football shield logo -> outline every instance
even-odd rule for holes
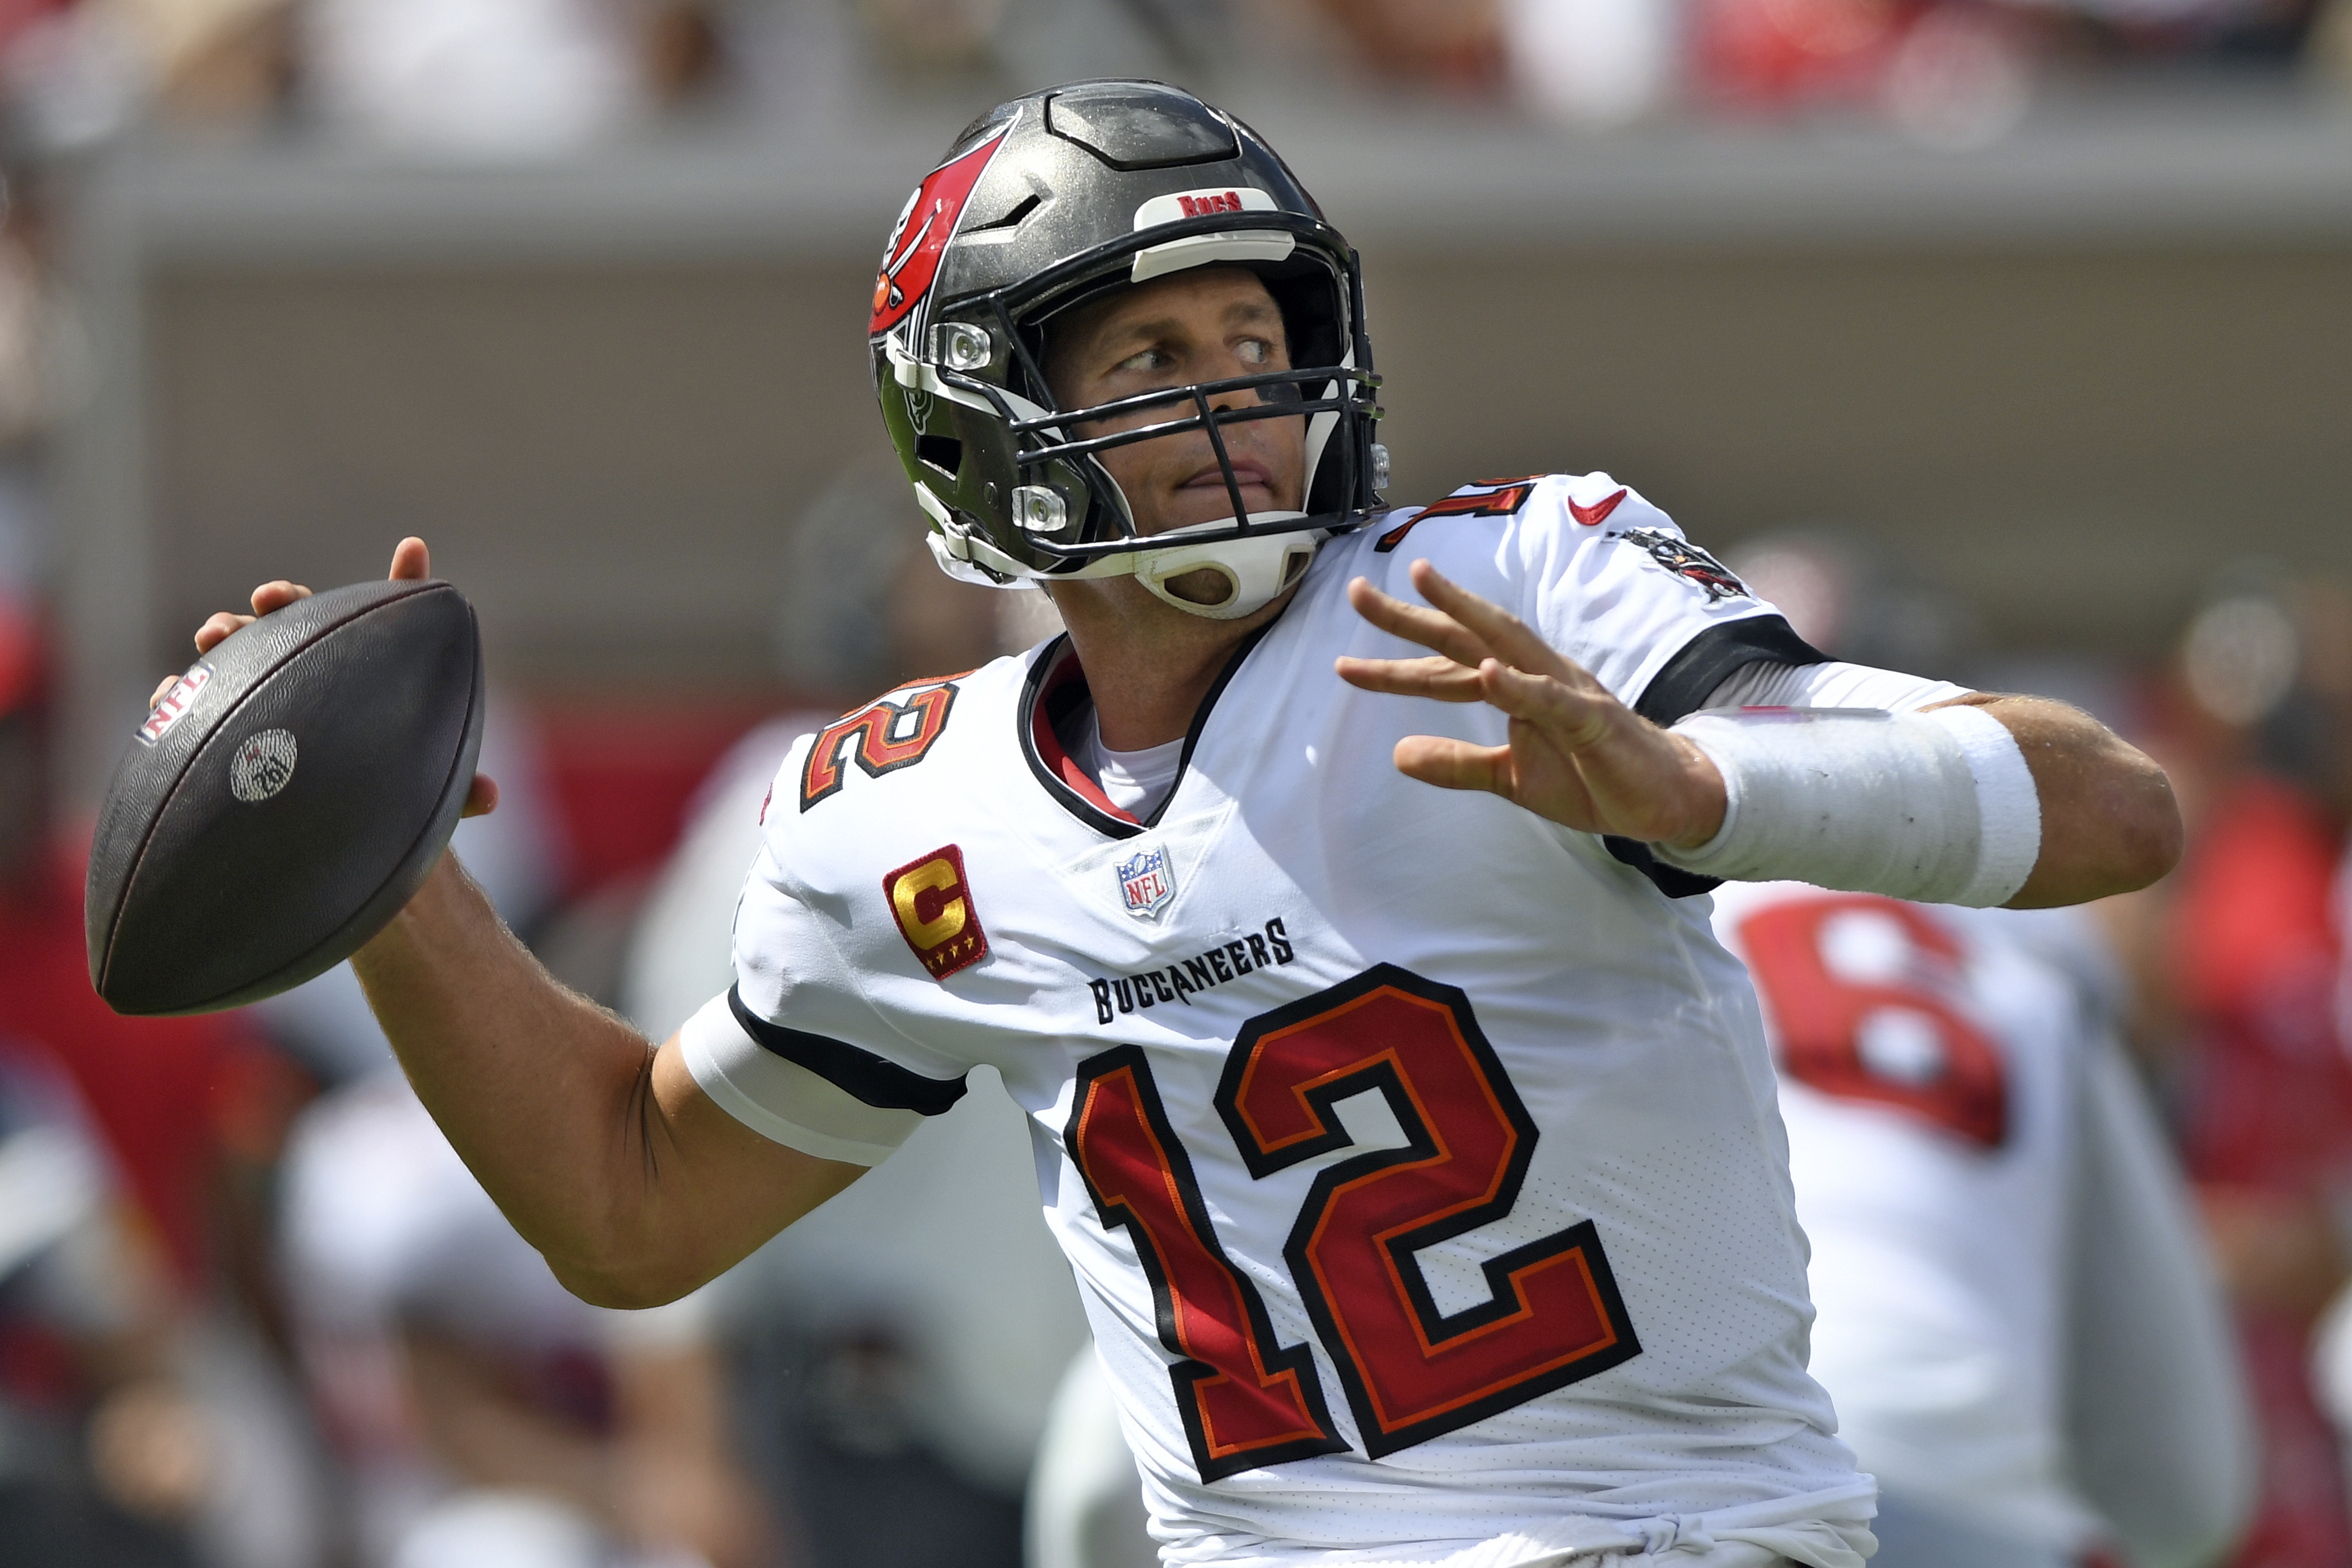
[[[874,293],[869,337],[880,336],[906,319],[920,304],[934,281],[944,249],[954,231],[965,203],[1004,140],[1003,130],[982,144],[935,171],[921,183],[902,211],[887,239]]]
[[[1165,847],[1141,852],[1118,864],[1116,871],[1127,911],[1139,919],[1153,920],[1174,895],[1171,868]]]

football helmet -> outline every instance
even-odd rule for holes
[[[1357,256],[1269,145],[1242,122],[1175,87],[1139,79],[1073,83],[1005,102],[971,124],[905,205],[887,243],[873,297],[869,338],[876,388],[894,446],[932,527],[929,543],[950,575],[1006,586],[1030,580],[1134,574],[1153,595],[1190,613],[1233,619],[1266,605],[1301,574],[1321,538],[1359,524],[1380,505],[1388,457],[1373,435],[1380,414]],[[1260,278],[1283,313],[1293,365],[1076,408],[1059,407],[1044,374],[1046,332],[1055,317],[1123,286],[1210,264],[1244,267]],[[1234,508],[1229,517],[1144,538],[1126,498],[1097,456],[1108,447],[1205,429]],[[1248,512],[1221,430],[1266,416],[1306,419],[1304,510]],[[1205,567],[1223,575],[1229,592],[1212,605],[1176,596],[1166,584]],[[1165,405],[1168,417],[1111,434],[1081,435],[1090,421]]]

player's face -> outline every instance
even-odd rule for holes
[[[1281,313],[1259,279],[1243,268],[1220,268],[1189,271],[1138,285],[1079,309],[1050,336],[1045,368],[1056,402],[1065,408],[1085,407],[1148,392],[1290,367]],[[1195,430],[1102,450],[1098,458],[1125,493],[1139,530],[1145,534],[1232,517],[1234,509],[1207,431]],[[1245,507],[1250,511],[1298,509],[1303,488],[1305,418],[1301,416],[1223,424],[1220,428]],[[1177,401],[1079,426],[1075,434],[1087,437],[1180,418],[1192,410]],[[1253,406],[1264,400],[1255,389],[1213,397],[1213,407]]]

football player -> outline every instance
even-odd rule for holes
[[[2194,1568],[2223,1551],[2251,1511],[2253,1444],[2236,1357],[2183,1184],[2111,1029],[2117,978],[2094,931],[2071,911],[1969,910],[1780,883],[1730,885],[1716,895],[1717,931],[1753,975],[1778,1068],[1800,1219],[1811,1247],[1812,1372],[1834,1398],[1843,1436],[1883,1489],[1875,1531],[1883,1568],[2064,1568],[2116,1562]]]
[[[2084,715],[2035,700],[1973,694],[1923,710],[1743,721],[1690,717],[1737,671],[1784,665],[1790,703],[1865,707],[1876,675],[1827,664],[1639,495],[1599,473],[1479,484],[1423,510],[1388,510],[1357,258],[1280,160],[1249,128],[1174,88],[1114,80],[1017,98],[977,121],[908,202],[881,261],[869,327],[883,414],[947,568],[994,583],[1044,582],[1070,629],[1017,658],[896,689],[796,747],[781,775],[735,925],[736,982],[658,1048],[546,979],[448,862],[356,963],[418,1091],[509,1214],[579,1293],[614,1305],[665,1300],[706,1279],[881,1160],[986,1061],[1029,1115],[1048,1221],[1075,1268],[1169,1563],[1528,1564],[1596,1558],[1853,1568],[1870,1549],[1871,1496],[1803,1363],[1810,1308],[1769,1063],[1746,980],[1693,897],[1718,878],[1796,879],[1914,899],[2058,904],[2145,883],[2174,860],[2179,821],[2161,772]],[[394,573],[426,569],[410,540]]]

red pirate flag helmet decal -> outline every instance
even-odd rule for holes
[[[961,217],[965,204],[1005,138],[1003,129],[984,142],[932,172],[919,186],[901,213],[887,243],[874,293],[869,337],[877,337],[898,325],[917,309],[933,284],[942,256]]]

